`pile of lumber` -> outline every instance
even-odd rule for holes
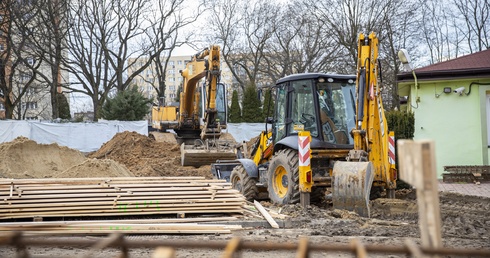
[[[0,233],[17,231],[21,231],[25,235],[49,235],[68,234],[73,235],[77,234],[104,235],[112,233],[131,234],[227,234],[234,230],[241,229],[241,225],[234,225],[214,224],[218,222],[236,220],[236,217],[213,217],[211,218],[193,218],[159,219],[142,219],[120,220],[97,220],[75,221],[52,221],[30,222],[4,222],[0,223]],[[203,224],[207,222],[213,222],[213,224]]]
[[[117,216],[136,215],[175,214],[183,216],[187,214],[220,214],[243,213],[244,197],[237,191],[231,188],[230,184],[223,180],[207,180],[202,177],[134,177],[122,178],[72,178],[50,179],[0,179],[0,220],[6,219],[49,217]]]

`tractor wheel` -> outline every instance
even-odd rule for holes
[[[230,177],[230,181],[233,188],[237,190],[245,197],[247,201],[252,201],[257,198],[258,193],[257,180],[256,178],[251,178],[247,173],[242,165],[236,165],[232,171]]]
[[[300,201],[299,180],[299,164],[297,151],[292,149],[285,149],[277,152],[270,161],[268,172],[268,187],[269,197],[272,203],[281,205],[298,203]]]

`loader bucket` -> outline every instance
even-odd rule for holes
[[[212,148],[200,146],[181,144],[181,166],[190,166],[199,167],[205,165],[209,165],[216,162],[218,160],[232,160],[236,159],[236,155],[232,148]]]
[[[334,164],[333,173],[333,180],[332,193],[333,207],[337,209],[342,209],[356,212],[361,216],[366,217],[370,216],[369,202],[370,192],[374,177],[374,170],[371,162],[355,162],[339,161]]]

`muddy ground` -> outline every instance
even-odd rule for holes
[[[275,229],[267,227],[264,219],[248,215],[237,215],[240,221],[245,221],[244,229],[235,231],[231,234],[211,235],[175,235],[127,236],[128,240],[180,240],[188,242],[212,241],[225,242],[236,236],[246,241],[280,243],[297,243],[301,237],[308,237],[311,244],[327,245],[347,243],[353,238],[359,238],[364,244],[402,245],[408,238],[419,244],[420,234],[417,215],[416,194],[414,190],[403,189],[397,192],[397,200],[379,199],[371,201],[371,218],[361,218],[354,213],[333,209],[328,200],[303,210],[299,205],[275,206],[263,200],[262,205],[287,217],[277,220],[283,228]],[[111,141],[104,144],[99,151],[85,156],[76,151],[55,145],[41,145],[24,138],[19,138],[10,143],[0,144],[0,154],[7,158],[0,161],[0,176],[18,178],[124,176],[204,176],[210,178],[210,169],[207,165],[198,169],[180,166],[179,147],[174,143],[156,141],[140,134],[127,132],[116,135]],[[443,245],[448,248],[490,249],[490,198],[477,197],[441,192],[439,197],[441,209]],[[61,247],[32,247],[28,249],[31,254],[43,255],[53,257],[76,257],[86,254],[89,248]],[[223,250],[193,249],[177,249],[177,257],[216,257],[222,254]],[[295,257],[295,251],[248,251],[243,252],[243,257],[270,257],[274,256]],[[129,257],[150,257],[154,249],[131,248]],[[106,249],[95,253],[93,257],[114,257],[118,250]],[[8,247],[0,247],[0,257],[13,257],[15,249]],[[339,253],[314,253],[313,257],[350,257]],[[97,236],[71,236],[70,239],[103,239]],[[406,257],[403,255],[395,255],[377,254],[369,257]],[[61,241],[68,238],[52,237],[52,241]]]

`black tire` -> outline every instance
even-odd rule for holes
[[[270,161],[268,172],[268,191],[270,200],[272,203],[281,205],[298,203],[300,201],[299,180],[299,163],[297,151],[292,149],[285,149],[277,152]]]
[[[240,192],[248,201],[252,201],[256,199],[259,192],[257,185],[257,178],[251,178],[247,173],[242,165],[236,165],[232,171],[230,176],[230,180],[232,187]]]

